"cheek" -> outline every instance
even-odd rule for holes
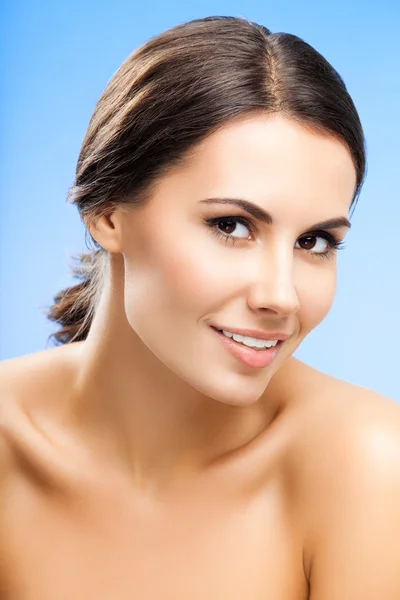
[[[193,236],[186,235],[169,228],[156,235],[147,233],[137,237],[135,243],[131,244],[125,255],[125,291],[127,311],[137,310],[143,313],[151,311],[153,315],[157,312],[165,317],[167,311],[170,315],[177,312],[182,317],[186,313],[201,315],[206,312],[218,293],[218,285],[222,290],[221,274],[215,262],[215,245],[207,235]]]
[[[230,293],[234,297],[238,292],[238,273],[249,273],[249,265],[245,259],[227,260],[225,252],[218,253],[218,245],[212,235],[199,229],[190,227],[178,228],[173,222],[169,223],[161,219],[164,226],[148,232],[144,226],[134,237],[125,255],[125,306],[128,319],[135,329],[141,320],[148,317],[163,329],[167,328],[168,318],[183,320],[186,314],[191,321],[214,311],[223,303],[229,301]],[[302,264],[296,275],[295,284],[300,303],[299,317],[304,331],[309,331],[317,326],[328,314],[334,299],[336,287],[336,265],[333,261],[326,265]]]
[[[302,324],[303,330],[310,331],[323,321],[331,309],[335,295],[336,287],[336,267],[319,271],[313,270],[312,277],[305,277],[299,282],[298,289],[300,308],[299,318]]]

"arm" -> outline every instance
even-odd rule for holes
[[[349,443],[345,463],[342,457],[336,472],[329,474],[332,480],[327,487],[322,504],[323,508],[318,510],[314,523],[314,543],[311,555],[310,582],[310,600],[400,600],[400,406],[393,403],[391,410],[385,411],[385,418],[370,421],[354,431],[354,436]]]

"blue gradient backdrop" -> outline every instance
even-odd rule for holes
[[[322,324],[308,336],[296,353],[296,357],[329,374],[375,390],[400,402],[399,363],[399,305],[400,283],[398,222],[400,218],[398,183],[400,126],[399,117],[400,97],[399,50],[400,3],[396,0],[315,2],[311,0],[296,1],[214,0],[167,2],[155,0],[144,3],[126,0],[97,2],[93,0],[65,2],[6,0],[1,3],[1,90],[0,335],[0,360],[44,350],[54,325],[46,321],[41,308],[51,303],[54,294],[62,287],[73,283],[68,271],[68,257],[85,249],[84,229],[75,207],[66,204],[66,192],[73,179],[76,160],[88,122],[98,97],[113,73],[132,50],[153,36],[180,22],[211,15],[243,16],[264,24],[274,32],[283,31],[296,34],[319,50],[342,75],[359,111],[366,135],[368,150],[368,176],[352,220],[353,226],[347,237],[347,248],[339,253],[337,293],[331,312]]]

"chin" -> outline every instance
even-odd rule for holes
[[[234,406],[249,406],[256,403],[264,393],[272,376],[267,376],[256,378],[247,374],[233,373],[222,377],[215,377],[215,382],[209,377],[206,386],[204,380],[191,383],[192,387],[197,390],[205,396],[219,403]]]

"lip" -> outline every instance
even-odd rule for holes
[[[226,336],[215,327],[211,325],[211,328],[214,332],[220,343],[225,349],[229,351],[232,356],[243,363],[248,367],[255,369],[260,369],[265,368],[272,364],[284,343],[281,339],[275,346],[265,349],[254,349],[233,340],[233,339]]]
[[[256,339],[269,340],[280,340],[284,341],[290,337],[290,334],[283,333],[277,332],[266,332],[258,330],[248,329],[241,329],[222,326],[216,325],[211,325],[212,328],[219,330],[224,330],[239,335],[251,337]]]

